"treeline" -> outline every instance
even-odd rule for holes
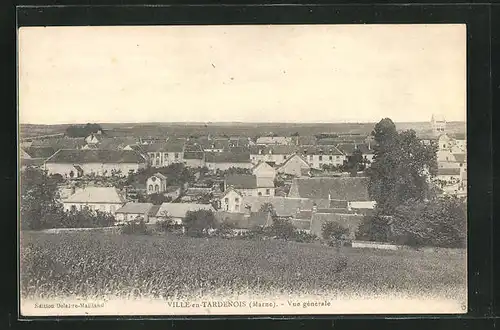
[[[72,125],[67,128],[64,134],[68,137],[76,138],[81,137],[86,137],[90,135],[90,134],[94,134],[99,132],[103,133],[101,126],[98,124],[92,123],[88,123],[84,125]]]

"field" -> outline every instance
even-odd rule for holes
[[[185,298],[205,296],[235,295],[248,293],[257,294],[285,294],[374,295],[401,294],[415,296],[429,295],[455,299],[464,299],[466,278],[465,253],[439,254],[403,250],[395,251],[378,251],[346,248],[340,251],[325,246],[277,241],[253,241],[191,238],[174,236],[128,236],[109,233],[87,233],[83,232],[61,233],[23,232],[21,236],[21,296],[28,299],[48,299],[60,297],[82,297],[89,298],[118,297]]]

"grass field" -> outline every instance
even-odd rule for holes
[[[399,294],[418,296],[432,295],[450,299],[464,299],[466,282],[465,253],[443,254],[425,253],[417,251],[378,251],[346,248],[340,251],[325,246],[278,241],[253,241],[191,238],[175,236],[128,236],[115,234],[78,232],[53,234],[37,232],[24,232],[21,236],[21,294],[23,298],[47,299],[59,297],[128,297],[185,298],[213,295],[233,295],[249,293],[278,294],[380,295]]]

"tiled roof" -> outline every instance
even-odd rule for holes
[[[87,144],[84,138],[72,138],[64,137],[62,138],[57,138],[45,140],[34,140],[31,145],[31,147],[51,147],[56,150],[63,149],[77,149],[81,148]]]
[[[219,152],[212,152],[210,153],[206,153],[205,156],[205,161],[208,163],[249,163],[250,161],[250,154],[246,153],[241,153],[223,152],[217,153]]]
[[[86,187],[81,190],[70,196],[62,202],[69,203],[114,203],[112,204],[125,203],[126,201],[122,195],[116,188],[112,187]]]
[[[139,153],[133,150],[85,150],[65,149],[61,149],[54,154],[54,155],[47,159],[47,163],[62,163],[66,164],[91,163],[145,163],[146,161]]]
[[[160,210],[160,205],[152,205],[149,210],[148,212],[148,216],[153,217],[157,215],[159,208]]]
[[[344,143],[343,143],[337,146],[340,151],[347,155],[351,155],[355,150],[360,150],[363,155],[373,154],[375,150],[368,148],[367,144]]]
[[[184,154],[184,159],[203,159],[204,154],[203,151],[185,151]]]
[[[47,158],[53,155],[57,150],[52,147],[48,146],[50,147],[33,147],[23,148],[24,151],[32,158]]]
[[[275,137],[259,137],[256,142],[258,144],[287,144],[291,142],[291,137],[288,137],[279,136]]]
[[[225,182],[227,187],[232,187],[235,189],[252,189],[257,188],[257,179],[255,175],[233,174],[235,175],[230,175],[225,178]]]
[[[243,199],[243,205],[251,207],[251,211],[258,211],[263,204],[268,203],[272,204],[278,216],[288,217],[296,214],[298,209],[311,209],[316,202],[318,208],[322,207],[323,208],[328,207],[329,201],[327,200],[318,200],[298,198],[293,198],[273,196],[274,197],[258,196],[244,196]]]
[[[175,218],[185,218],[187,211],[208,210],[215,211],[211,204],[206,204],[183,203],[162,203],[156,215],[157,216],[162,215],[164,211],[169,215]]]
[[[439,168],[438,171],[437,175],[439,176],[444,175],[460,175],[460,168]]]
[[[281,163],[280,168],[285,166],[287,164],[293,159],[295,158],[299,158],[304,164],[304,166],[307,166],[307,171],[310,167],[310,166],[306,159],[302,156],[298,154],[295,154],[290,157],[288,157],[286,161],[282,164]]]
[[[371,200],[368,194],[368,178],[364,177],[322,177],[318,178],[298,178],[294,179],[290,190],[291,197],[330,199],[352,201],[369,201]]]
[[[154,174],[150,177],[154,177],[153,176],[158,178],[162,180],[164,180],[168,178],[164,175],[158,172]]]
[[[138,214],[143,214],[148,213],[151,208],[154,205],[151,203],[139,203],[129,202],[114,212],[117,213]]]

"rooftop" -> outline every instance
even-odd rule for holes
[[[226,177],[225,182],[227,187],[232,187],[235,189],[252,189],[257,188],[257,178],[255,175],[235,174],[234,175],[230,175]]]
[[[125,198],[122,195],[116,188],[112,187],[85,187],[67,198],[62,202],[69,203],[101,203],[122,204],[126,202]]]
[[[133,150],[85,150],[65,149],[61,149],[52,156],[47,159],[46,163],[63,163],[67,164],[90,163],[145,163],[146,161],[139,153]]]
[[[293,197],[308,198],[329,199],[351,201],[369,201],[371,200],[368,193],[368,178],[364,177],[319,177],[315,178],[298,178],[294,179],[290,190],[290,195]]]
[[[187,211],[208,210],[215,211],[211,204],[207,204],[185,203],[162,203],[156,215],[157,216],[161,216],[165,212],[169,215],[175,218],[185,218]]]
[[[243,153],[221,152],[211,152],[205,154],[205,161],[208,163],[249,163],[250,161],[250,154],[248,153]]]
[[[122,207],[115,211],[115,213],[139,214],[147,214],[153,205],[152,203],[139,203],[129,202]]]

